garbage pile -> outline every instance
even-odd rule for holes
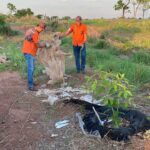
[[[97,102],[90,93],[89,95],[88,93],[89,92],[81,88],[74,88],[67,86],[69,87],[64,87],[56,89],[51,90],[49,89],[41,89],[36,92],[36,96],[39,97],[46,98],[41,101],[44,102],[51,104],[49,105],[53,105],[58,101],[60,101],[69,100],[73,98],[75,99],[79,99],[85,101],[89,101],[87,102],[93,103]]]
[[[51,41],[46,42],[46,48],[42,48],[38,50],[38,52],[37,57],[39,61],[45,68],[46,73],[49,77],[50,79],[48,83],[48,84],[52,84],[59,81],[64,81],[65,65],[65,56],[70,54],[65,53],[60,49],[61,41],[59,35],[60,35],[59,33],[55,33],[53,36]]]
[[[66,104],[70,103],[74,105],[78,105],[80,108],[81,106],[85,109],[84,114],[79,113],[75,114],[79,121],[79,125],[85,135],[89,135],[103,138],[107,136],[108,137],[113,140],[122,141],[130,140],[129,139],[129,137],[140,132],[143,132],[147,130],[150,130],[150,121],[147,116],[139,111],[132,109],[125,109],[119,108],[119,118],[124,121],[126,121],[126,123],[121,125],[117,128],[118,127],[113,127],[111,118],[113,113],[111,108],[107,106],[101,104],[100,101],[95,100],[89,92],[81,88],[64,87],[52,90],[46,89],[40,89],[36,94],[36,96],[45,98],[46,99],[40,101],[48,103],[53,106],[57,101],[62,101]],[[60,124],[60,126],[64,126],[69,123],[67,122],[67,123]],[[56,123],[56,127],[59,128],[59,127]]]
[[[5,54],[1,55],[0,56],[0,64],[4,64],[9,62],[9,61]]]
[[[84,101],[82,101],[78,99],[72,99],[69,101],[66,102],[68,103],[72,103],[84,107],[86,113],[85,113],[82,118],[81,114],[77,113],[76,116],[78,117],[79,121],[80,128],[81,128],[84,134],[88,134],[87,133],[94,136],[99,136],[102,138],[106,136],[113,140],[120,141],[125,141],[129,140],[129,137],[140,132],[145,132],[146,130],[150,130],[150,121],[147,116],[139,111],[132,109],[125,109],[119,108],[119,118],[122,119],[126,120],[126,122],[129,122],[125,125],[121,125],[118,128],[112,127],[112,120],[110,120],[111,117],[113,112],[111,107],[94,104]]]

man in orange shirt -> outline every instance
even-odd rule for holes
[[[32,91],[36,91],[35,87],[34,86],[33,76],[35,65],[34,66],[35,58],[36,54],[39,47],[40,47],[39,42],[39,36],[41,32],[45,30],[46,24],[44,22],[40,22],[40,24],[36,27],[33,29],[29,29],[26,33],[24,42],[22,51],[25,57],[27,64],[27,68],[28,76],[27,74],[28,80],[28,89]],[[43,46],[44,48],[44,45]]]
[[[63,37],[67,36],[72,33],[73,33],[72,41],[74,53],[76,66],[77,72],[78,73],[82,72],[83,74],[85,73],[86,57],[86,49],[87,33],[87,29],[86,24],[85,26],[82,22],[82,20],[81,16],[77,16],[76,18],[76,22],[70,26],[69,30],[61,36]]]

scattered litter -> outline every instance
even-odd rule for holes
[[[73,88],[71,87],[68,87],[64,88],[64,91],[68,92],[72,92],[73,90]]]
[[[43,70],[42,73],[45,74],[46,74],[46,70]]]
[[[47,98],[49,99],[43,100],[41,101],[44,103],[49,103],[50,105],[54,105],[54,104],[59,98],[58,97],[54,95],[51,95]]]
[[[150,130],[147,130],[144,135],[144,138],[149,139],[150,139]]]
[[[46,74],[49,76],[50,81],[48,81],[48,84],[53,84],[59,81],[64,81],[65,64],[65,56],[69,55],[61,50],[60,46],[61,44],[60,33],[55,33],[50,41],[46,43],[46,48],[41,48],[38,50],[37,57],[40,63],[44,66]]]
[[[54,92],[48,89],[41,89],[37,91],[36,94],[37,97],[41,97],[42,96],[43,98],[44,95],[48,97],[50,95]]]
[[[88,95],[81,96],[80,99],[84,101],[90,102],[90,104],[93,100],[93,96],[88,94]]]
[[[58,134],[51,134],[51,136],[52,138],[57,137],[58,137]]]
[[[28,91],[24,91],[24,94],[28,94]]]
[[[0,56],[0,64],[8,63],[9,62],[8,59],[5,54],[1,55]]]
[[[94,102],[93,99],[92,95],[88,94],[87,95],[87,91],[81,88],[73,88],[69,86],[67,87],[63,87],[56,89],[52,90],[48,89],[40,89],[36,92],[36,96],[39,97],[41,97],[45,99],[44,100],[41,101],[43,102],[50,103],[52,106],[56,101],[60,101],[66,99],[77,98],[84,101],[90,102]],[[46,100],[45,98],[47,98]]]
[[[46,86],[48,85],[45,84],[41,85],[41,88],[46,88]]]
[[[0,49],[4,49],[4,48],[0,46]]]
[[[35,125],[36,124],[38,123],[36,122],[31,122],[31,124]]]
[[[48,100],[51,106],[52,105],[59,99],[58,97],[54,95],[50,95],[48,98]]]
[[[61,84],[62,89],[63,88],[67,86],[68,85],[67,82],[65,82]]]
[[[99,132],[100,131],[95,130],[97,131],[92,132],[91,136],[89,133],[88,135],[84,128],[85,124],[82,119],[81,114],[82,113],[76,113],[76,117],[77,117],[79,122],[79,126],[81,129],[84,135],[89,137],[89,136],[93,137],[97,137],[101,138],[101,136]]]
[[[85,109],[83,117],[82,118],[80,114],[76,114],[76,117],[77,115],[79,121],[79,125],[85,135],[92,136],[100,135],[101,137],[102,138],[106,136],[107,136],[113,140],[120,141],[125,141],[129,140],[129,137],[134,135],[140,132],[148,130],[147,131],[145,134],[145,137],[149,137],[150,135],[150,122],[147,118],[147,116],[139,111],[131,109],[126,109],[120,108],[118,109],[120,113],[119,114],[120,119],[125,121],[129,123],[127,124],[122,124],[117,128],[113,126],[112,121],[112,120],[108,119],[112,117],[113,112],[111,108],[107,106],[98,105],[94,104],[84,101],[82,101],[78,99],[75,100],[71,99],[70,102],[71,103],[81,106]]]
[[[88,135],[87,134],[84,129],[84,122],[83,121],[80,113],[76,113],[76,117],[77,117],[79,122],[79,126],[84,134],[84,135]]]
[[[59,96],[63,98],[72,97],[72,95],[66,92],[64,92]]]
[[[58,129],[62,128],[68,125],[69,125],[69,120],[62,120],[64,121],[60,121],[55,123],[55,127]]]

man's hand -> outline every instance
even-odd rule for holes
[[[40,48],[42,48],[46,47],[46,43],[45,42],[41,42],[36,45]]]
[[[59,35],[59,39],[61,39],[65,37],[64,33],[62,33]]]
[[[47,49],[50,48],[50,44],[46,42],[45,46]]]
[[[81,50],[83,50],[85,45],[86,44],[82,44],[81,46]]]

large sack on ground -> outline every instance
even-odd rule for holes
[[[40,48],[38,51],[37,57],[40,63],[44,65],[46,72],[47,75],[49,76],[50,80],[48,83],[48,84],[52,84],[59,81],[63,81],[64,80],[65,66],[65,57],[66,53],[63,52],[60,48],[61,41],[59,37],[59,33],[55,33],[52,38],[52,40],[46,43],[46,48]]]

